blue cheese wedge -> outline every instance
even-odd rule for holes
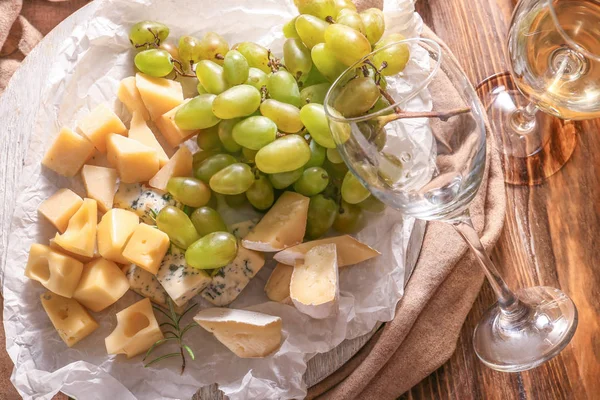
[[[160,265],[156,278],[177,306],[184,306],[189,300],[205,288],[212,280],[205,271],[191,267],[185,262],[185,251],[172,244]]]
[[[229,228],[230,232],[239,240],[245,238],[251,231],[256,225],[256,220],[247,220],[249,221],[238,222],[240,223],[232,224]]]
[[[161,285],[156,277],[149,272],[133,264],[121,268],[130,284],[130,289],[142,296],[150,299],[154,303],[166,308],[168,308],[168,304],[167,300],[169,296],[165,289]],[[178,307],[175,308],[178,313],[185,308],[185,303]]]
[[[265,262],[263,254],[239,246],[236,258],[229,264],[219,269],[212,279],[208,286],[201,292],[201,296],[208,301],[217,306],[224,306],[229,304],[235,300],[253,277],[257,274],[264,265]]]
[[[161,209],[169,205],[179,206],[179,203],[168,193],[162,192],[145,185],[138,183],[121,183],[118,190],[114,198],[113,207],[129,210],[134,212],[141,218],[142,222],[149,224],[154,225],[156,216]]]

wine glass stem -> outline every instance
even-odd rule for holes
[[[536,120],[537,106],[530,101],[526,106],[517,108],[518,109],[514,110],[510,117],[510,123],[512,128],[520,135],[527,135],[533,131],[537,122]]]

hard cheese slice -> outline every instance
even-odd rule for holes
[[[284,264],[278,263],[272,272],[265,286],[265,293],[270,300],[287,304],[292,304],[290,297],[290,284],[294,267]]]
[[[117,192],[114,198],[114,207],[129,210],[134,212],[141,218],[144,223],[154,225],[157,214],[165,207],[169,205],[178,206],[178,202],[168,193],[161,192],[140,183],[128,184],[121,183]]]
[[[74,132],[70,128],[63,127],[53,142],[51,146],[47,151],[42,161],[43,165],[59,174],[68,177],[74,177],[84,164],[94,154],[94,145],[89,140]]]
[[[122,209],[115,208],[108,211],[102,218],[97,228],[98,250],[103,258],[122,264],[130,263],[122,254],[126,244],[139,223],[139,219],[138,215],[131,211]]]
[[[154,134],[148,126],[142,114],[138,111],[134,111],[132,117],[131,124],[130,122],[129,138],[137,141],[155,150],[159,161],[160,167],[164,166],[170,159],[156,138]]]
[[[157,273],[161,262],[167,252],[170,243],[168,235],[155,227],[142,223],[136,226],[122,253],[123,257],[129,261],[143,268],[153,274]]]
[[[56,227],[59,232],[64,232],[67,227],[69,219],[74,215],[83,203],[83,199],[79,196],[67,188],[59,190],[43,202],[38,206],[38,211]]]
[[[50,247],[39,244],[33,244],[30,249],[27,265],[25,271],[25,276],[40,283],[49,290],[67,298],[71,298],[77,286],[83,271],[83,264],[79,261],[51,249]]]
[[[101,258],[93,261],[85,265],[80,281],[72,297],[92,311],[97,312],[101,311],[113,304],[125,294],[129,288],[129,283],[124,274],[114,262]]]
[[[298,262],[303,261],[306,254],[309,250],[317,246],[328,244],[335,244],[337,252],[338,262],[338,266],[342,267],[359,263],[370,259],[380,255],[378,251],[361,242],[349,235],[342,235],[303,243],[286,249],[274,255],[274,259],[281,263],[289,265],[294,265]]]
[[[109,134],[126,135],[127,131],[126,127],[115,113],[104,104],[100,104],[96,108],[92,109],[88,115],[81,119],[78,123],[79,128],[100,152],[106,152],[106,142]]]
[[[59,246],[70,252],[87,257],[92,257],[95,251],[96,243],[97,217],[97,202],[92,199],[85,199],[82,205],[69,221],[66,231],[62,234],[57,233],[54,239]]]
[[[187,177],[192,175],[192,154],[188,148],[183,145],[173,156],[166,165],[165,165],[158,171],[156,175],[149,180],[149,184],[150,186],[160,190],[166,190],[167,184],[171,177]]]
[[[171,147],[175,147],[182,143],[199,132],[199,130],[186,130],[179,128],[174,119],[177,112],[181,107],[183,105],[180,105],[154,119],[157,126]]]
[[[66,343],[68,347],[71,347],[97,329],[99,325],[90,315],[76,300],[63,297],[51,292],[46,292],[40,296],[42,305],[62,340]]]
[[[129,183],[143,182],[147,181],[159,171],[159,164],[158,157],[155,150],[135,140],[115,134],[109,134],[106,140],[106,146],[107,158],[110,164],[115,167],[122,182]]]
[[[150,118],[136,85],[136,78],[132,76],[123,79],[120,83],[117,96],[120,100],[132,114],[137,113],[146,121]]]
[[[282,339],[282,320],[278,317],[251,311],[222,308],[209,308],[199,312],[194,319],[201,327],[214,334],[215,338],[223,344],[239,357],[244,358],[255,358],[264,357],[274,352],[280,347]]]
[[[112,208],[113,200],[117,187],[117,181],[118,175],[116,169],[98,166],[88,165],[84,165],[81,171],[81,176],[82,176],[88,197],[96,200],[100,211],[106,212]]]
[[[156,276],[143,269],[133,264],[121,268],[129,282],[130,289],[140,295],[149,299],[154,303],[168,309],[168,300],[169,296],[157,279]],[[184,306],[180,307],[175,306],[175,310],[179,312],[183,311]]]
[[[265,262],[263,254],[238,246],[238,252],[234,260],[229,264],[219,269],[205,289],[201,292],[201,296],[213,304],[219,306],[224,306],[229,304],[235,300],[253,277],[257,274],[264,265]]]
[[[180,249],[176,245],[171,245],[169,250],[162,261],[156,276],[158,280],[176,305],[183,306],[190,299],[201,291],[210,283],[211,279],[205,271],[188,266],[185,260],[185,251]]]
[[[297,193],[291,192],[284,192],[279,198],[273,206],[250,233],[242,240],[242,245],[246,248],[266,252],[275,252],[302,243],[303,238],[305,233],[308,209],[310,199]]]
[[[157,78],[146,75],[142,73],[137,73],[135,78],[136,80],[136,86],[139,92],[143,102],[150,115],[151,119],[154,120],[181,104],[184,100],[183,91],[181,83],[165,78]]]
[[[314,247],[308,251],[306,255],[303,263],[298,264],[294,267],[290,284],[290,297],[296,307],[299,311],[316,319],[322,319],[327,318],[336,314],[339,308],[338,302],[339,296],[339,280],[336,247],[333,243]]]

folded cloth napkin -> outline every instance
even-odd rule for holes
[[[414,273],[397,308],[395,319],[384,326],[355,357],[339,370],[309,390],[308,399],[395,399],[444,363],[454,352],[460,329],[478,293],[483,281],[483,274],[466,245],[450,225],[432,221],[428,225],[422,250]],[[502,229],[506,205],[503,180],[499,157],[493,149],[492,140],[487,140],[486,176],[470,210],[474,224],[480,233],[485,247],[489,250],[496,243]],[[41,36],[26,19],[19,15],[22,5],[20,0],[0,0],[0,91],[4,88],[11,74]],[[13,365],[5,352],[0,355],[0,399],[19,399],[8,379],[8,373]],[[67,13],[57,15],[51,13],[44,19],[46,28],[56,25]],[[381,0],[356,0],[360,9],[383,5]],[[434,80],[431,90],[449,91],[447,82]],[[422,36],[436,40],[445,46],[426,26]],[[74,11],[84,4],[82,0],[65,3]],[[44,3],[39,0],[29,0],[25,3]]]

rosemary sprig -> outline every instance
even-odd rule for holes
[[[185,315],[197,306],[197,304],[190,305],[182,314],[176,313],[173,302],[169,297],[167,300],[169,309],[169,313],[158,306],[153,304],[153,308],[166,316],[168,320],[160,324],[160,327],[166,326],[169,330],[163,332],[165,337],[155,342],[148,350],[143,360],[144,361],[159,347],[164,344],[175,340],[179,346],[179,351],[159,356],[144,364],[144,367],[148,367],[165,359],[176,357],[181,357],[182,363],[181,370],[181,374],[184,373],[186,365],[186,357],[184,351],[185,350],[191,359],[195,361],[195,355],[191,348],[187,345],[183,343],[183,339],[186,332],[198,325],[193,321],[182,328],[180,323]]]

